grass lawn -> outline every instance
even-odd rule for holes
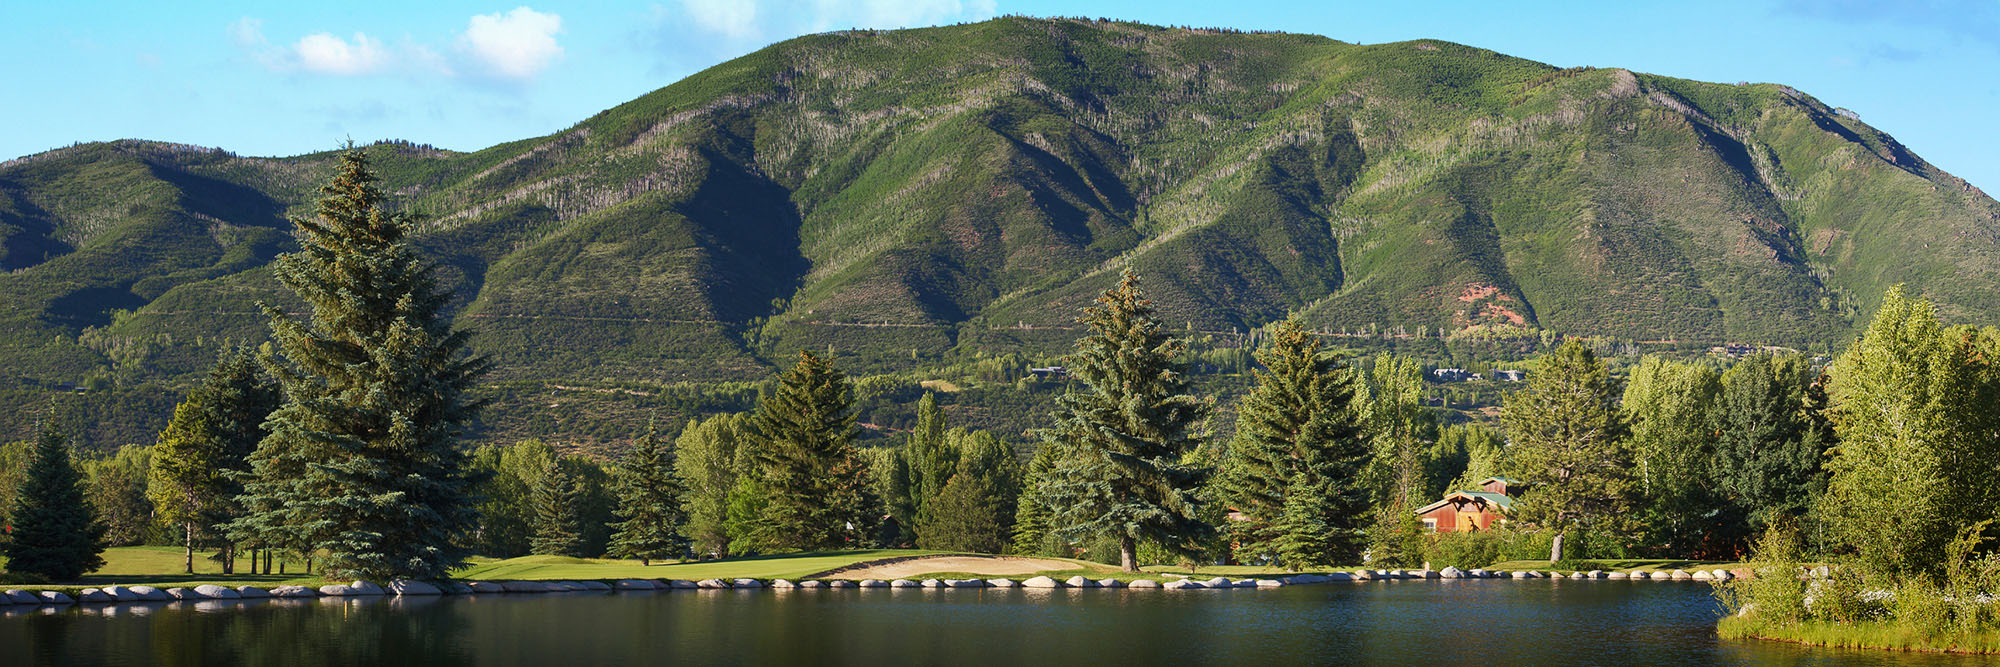
[[[179,547],[142,546],[108,548],[103,555],[106,565],[74,582],[65,582],[55,585],[8,585],[3,588],[74,591],[84,588],[117,585],[148,585],[160,588],[185,587],[211,583],[232,586],[254,585],[264,587],[286,583],[314,580],[318,578],[300,574],[297,564],[288,565],[288,574],[249,574],[249,560],[247,556],[238,560],[237,574],[221,575],[221,563],[210,559],[214,551],[196,551],[193,575],[186,572],[184,550]]]
[[[1746,563],[1730,561],[1704,561],[1669,559],[1584,559],[1568,561],[1569,563],[1586,564],[1588,568],[1559,568],[1565,572],[1580,569],[1594,569],[1608,571],[1661,571],[1703,569],[1735,569],[1746,567]],[[1518,570],[1555,571],[1546,560],[1519,560],[1497,563],[1483,568],[1490,570]]]
[[[1788,625],[1778,625],[1759,622],[1753,618],[1729,617],[1718,622],[1718,635],[1725,639],[1750,638],[1843,648],[1994,654],[2000,652],[2000,632],[1986,631],[1967,633],[1951,632],[1929,633],[1891,621],[1867,621],[1852,623],[1809,621]]]
[[[647,567],[635,560],[587,559],[553,556],[529,556],[477,564],[454,573],[457,578],[485,580],[608,580],[629,578],[698,580],[712,578],[797,578],[866,561],[912,556],[948,553],[918,550],[861,550],[826,553],[787,554],[684,563],[658,562]]]

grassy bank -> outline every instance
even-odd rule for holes
[[[1552,567],[1546,560],[1521,560],[1496,563],[1485,568],[1489,570],[1574,571],[1602,570],[1607,571],[1669,571],[1678,569],[1687,570],[1739,569],[1745,567],[1746,563],[1727,561],[1704,561],[1673,559],[1582,559],[1563,562],[1563,567]]]
[[[2000,632],[1991,631],[1937,634],[1892,621],[1864,621],[1849,623],[1838,623],[1826,621],[1807,621],[1791,624],[1764,623],[1752,618],[1732,616],[1721,620],[1717,626],[1718,635],[1725,639],[1754,639],[1780,641],[1828,647],[1912,651],[1993,654],[2000,653]]]

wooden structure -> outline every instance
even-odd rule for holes
[[[1476,530],[1486,530],[1505,523],[1507,513],[1513,502],[1512,495],[1520,491],[1520,483],[1504,477],[1489,477],[1481,482],[1477,491],[1454,491],[1446,494],[1443,499],[1418,509],[1416,513],[1427,529],[1433,532],[1456,532]]]

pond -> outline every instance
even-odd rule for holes
[[[1717,640],[1711,627],[1719,612],[1706,584],[1576,580],[1449,580],[1352,583],[1225,591],[959,589],[694,591],[76,606],[55,610],[0,609],[0,654],[5,664],[96,665],[382,665],[810,664],[1053,665],[1187,664],[1740,665],[1987,665],[1986,658],[1810,648],[1767,642]]]

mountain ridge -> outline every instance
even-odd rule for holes
[[[706,70],[547,135],[460,154],[402,142],[369,147],[398,205],[431,215],[417,236],[461,294],[458,316],[501,366],[495,382],[711,382],[758,379],[789,349],[836,347],[858,373],[907,372],[1010,351],[1043,359],[1066,348],[1073,314],[1126,267],[1144,274],[1164,320],[1192,331],[1247,331],[1294,313],[1327,332],[1402,329],[1406,335],[1533,338],[1540,330],[1647,340],[1755,341],[1800,346],[1839,344],[1890,284],[1908,283],[1932,296],[1949,319],[1992,322],[2000,306],[2000,204],[1857,119],[1786,86],[1710,84],[1614,69],[1560,68],[1435,39],[1362,46],[1310,35],[1184,30],[1117,22],[1007,18],[962,26],[818,34],[787,41]],[[284,214],[304,212],[331,154],[259,159],[157,143],[117,142],[64,148],[0,164],[0,315],[15,332],[0,339],[0,357],[23,392],[74,384],[178,383],[209,360],[215,340],[261,341],[264,323],[250,303],[286,299],[261,266],[289,245]]]

